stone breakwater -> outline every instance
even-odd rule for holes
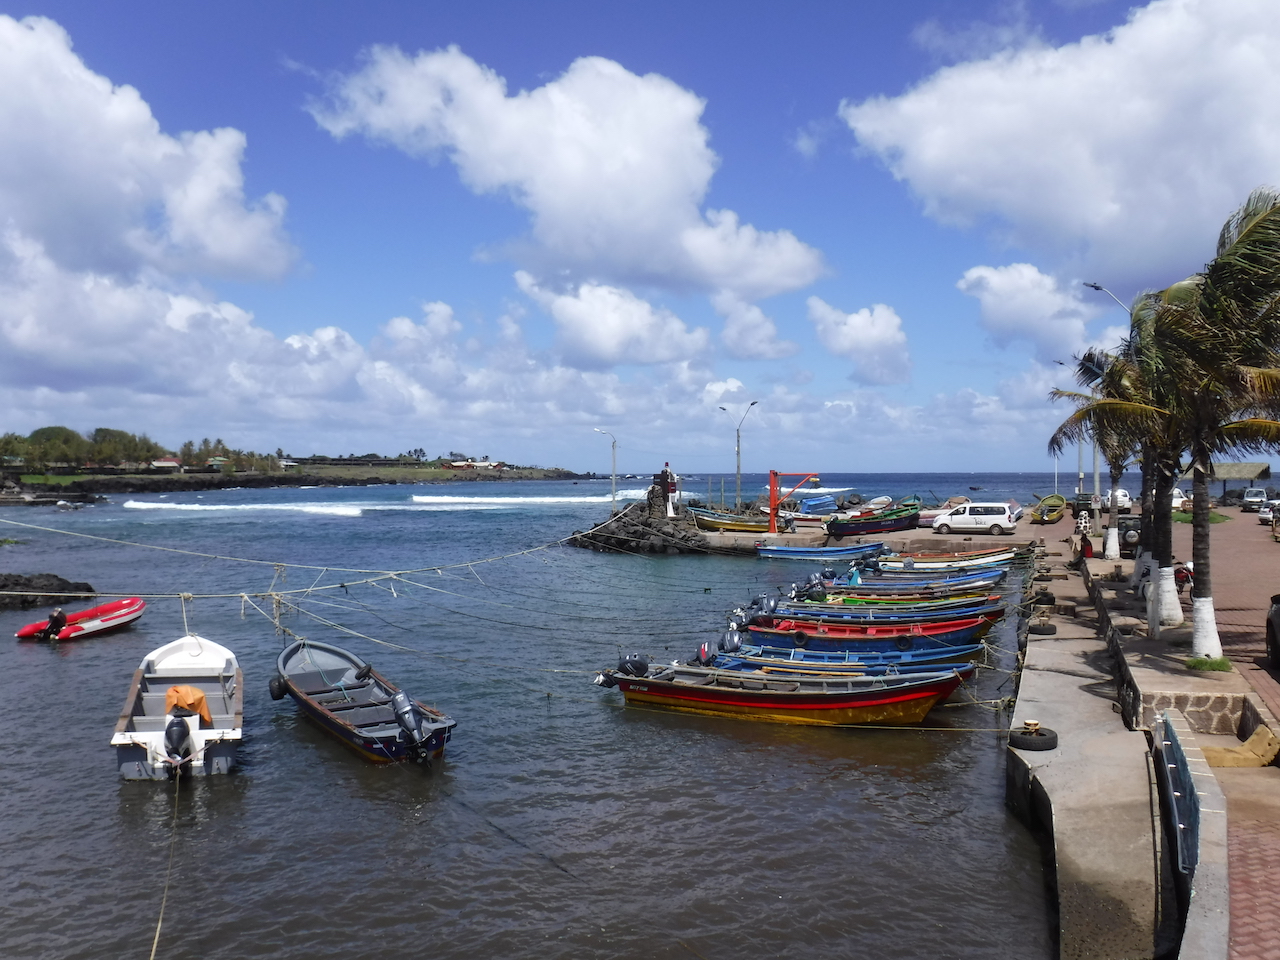
[[[568,541],[570,545],[608,552],[659,554],[709,553],[714,551],[711,544],[698,530],[689,515],[682,510],[673,518],[667,518],[660,500],[654,503],[640,502],[632,504],[589,532],[576,531]]]
[[[87,582],[72,582],[52,574],[38,574],[27,576],[9,573],[0,573],[0,609],[23,609],[38,606],[55,606],[77,598],[90,598],[95,595],[94,588]]]

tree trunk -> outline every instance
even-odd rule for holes
[[[1193,567],[1194,579],[1192,585],[1193,652],[1196,656],[1210,658],[1222,657],[1222,651],[1212,596],[1210,569],[1210,536],[1211,532],[1208,475],[1197,463],[1193,471]]]
[[[1103,559],[1114,561],[1120,559],[1120,547],[1118,521],[1119,512],[1118,499],[1118,486],[1123,474],[1124,465],[1122,461],[1119,465],[1109,462],[1110,481],[1111,485],[1110,514],[1105,539]]]
[[[1155,472],[1152,495],[1151,539],[1153,556],[1157,569],[1148,590],[1148,626],[1151,636],[1158,636],[1162,626],[1180,626],[1184,621],[1180,601],[1177,594],[1172,564],[1171,507],[1171,495],[1176,479],[1176,471],[1160,465]]]

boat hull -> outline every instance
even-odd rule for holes
[[[628,703],[689,713],[790,724],[838,726],[861,725],[908,725],[920,723],[937,702],[949,696],[962,681],[958,674],[941,675],[924,680],[904,678],[897,682],[875,678],[825,679],[806,682],[801,679],[775,680],[730,672],[707,670],[710,679],[706,683],[680,682],[647,677],[639,678],[608,672]]]
[[[67,615],[67,623],[59,632],[56,640],[61,641],[86,638],[125,628],[140,618],[147,604],[139,598],[128,598],[103,604]],[[14,634],[19,640],[45,641],[44,632],[48,625],[48,619],[23,626]]]
[[[843,547],[810,547],[763,545],[757,545],[757,556],[769,559],[784,559],[813,561],[852,560],[872,557],[878,555],[885,545],[879,541],[875,542]]]
[[[394,763],[412,760],[424,762],[440,759],[457,723],[439,711],[419,701],[410,699],[422,739],[410,740],[395,715],[394,699],[402,690],[360,658],[339,647],[313,641],[297,641],[284,648],[277,661],[278,687],[273,687],[272,696],[290,695],[307,718],[372,763]]]
[[[826,524],[826,530],[829,535],[837,539],[845,537],[912,529],[919,525],[919,511],[913,511],[900,516],[875,516],[863,519],[854,519],[839,521],[831,521]]]

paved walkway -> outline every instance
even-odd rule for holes
[[[1231,911],[1230,932],[1230,957],[1234,960],[1280,960],[1280,804],[1280,768],[1270,767],[1259,770],[1215,770],[1228,803],[1228,839]],[[1280,592],[1280,544],[1272,540],[1269,528],[1257,522],[1256,514],[1243,514],[1232,508],[1221,509],[1232,520],[1212,526],[1211,547],[1214,601],[1224,652],[1273,713],[1280,717],[1280,681],[1265,652],[1265,621],[1272,594]],[[1191,525],[1174,524],[1174,554],[1179,559],[1191,559]]]

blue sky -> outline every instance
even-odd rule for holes
[[[1075,351],[1119,337],[1124,311],[1080,282],[1100,281],[1122,299],[1187,276],[1211,257],[1220,224],[1255,185],[1280,183],[1280,68],[1272,56],[1280,26],[1267,0],[967,2],[736,4],[150,3],[0,3],[0,334],[0,430],[26,431],[49,423],[145,431],[168,445],[215,434],[237,447],[305,454],[458,450],[518,462],[607,471],[609,429],[618,439],[620,470],[646,473],[665,460],[686,474],[732,470],[734,424],[751,399],[760,401],[743,422],[744,470],[1052,470],[1044,440],[1067,411],[1046,401]]]

